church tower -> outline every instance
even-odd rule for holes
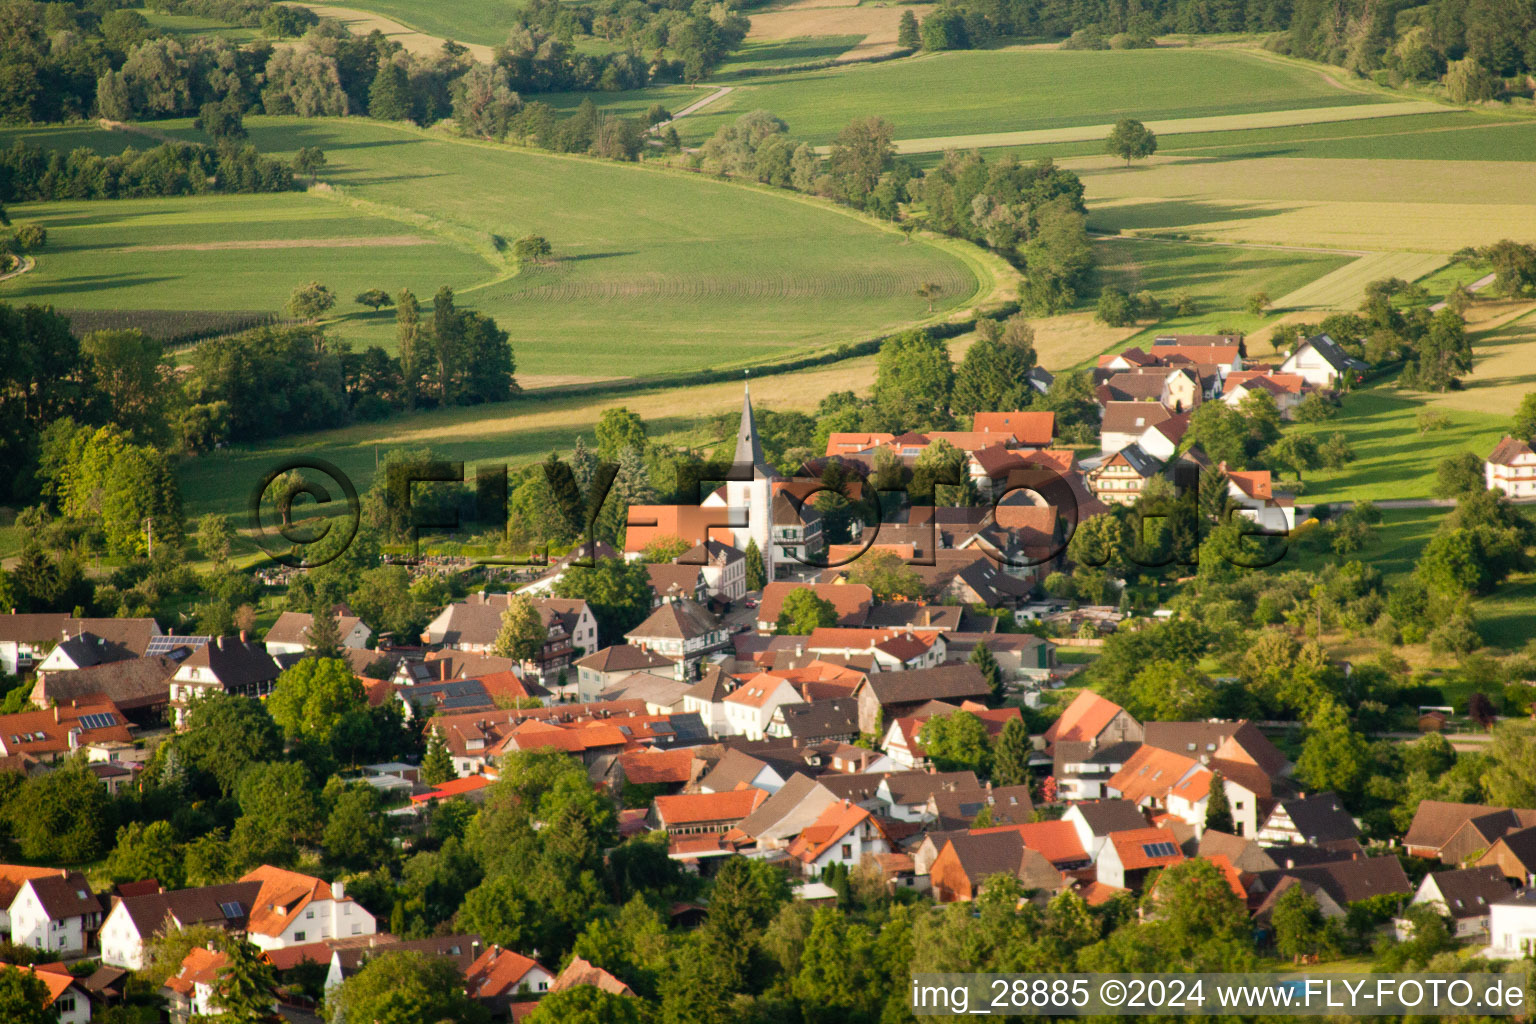
[[[746,385],[733,463],[737,470],[750,465],[752,472],[751,480],[730,480],[726,486],[727,504],[730,510],[734,544],[738,549],[745,550],[749,539],[754,540],[762,555],[766,577],[771,581],[774,577],[773,570],[772,513],[773,482],[780,478],[766,460],[755,423],[750,397],[750,386]]]

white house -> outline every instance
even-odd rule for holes
[[[47,987],[51,1007],[57,1014],[58,1024],[89,1024],[92,1009],[88,994],[70,973],[62,962],[24,966],[18,966],[17,969],[31,973]]]
[[[1427,875],[1420,884],[1409,905],[1431,905],[1440,915],[1452,918],[1454,935],[1460,940],[1486,940],[1489,934],[1491,908],[1497,902],[1511,895],[1510,884],[1499,867],[1490,865],[1440,872]],[[1399,941],[1405,940],[1411,936],[1411,927],[1404,917],[1395,921]]]
[[[1125,800],[1095,800],[1073,803],[1062,816],[1061,820],[1071,824],[1083,849],[1087,852],[1091,860],[1096,862],[1111,833],[1129,831],[1147,827],[1146,817],[1130,802]]]
[[[1365,364],[1350,357],[1328,334],[1319,334],[1303,340],[1280,366],[1279,372],[1283,374],[1297,374],[1314,386],[1331,388],[1335,387],[1351,373],[1358,373],[1368,368]]]
[[[1498,444],[1485,462],[1485,476],[1487,490],[1500,489],[1510,498],[1536,497],[1536,452],[1526,441],[1506,436]]]
[[[725,697],[722,704],[728,734],[743,736],[750,740],[762,740],[775,711],[782,705],[802,702],[801,696],[792,684],[784,678],[763,673],[751,678]]]
[[[730,734],[730,726],[725,709],[725,700],[736,686],[735,680],[716,664],[704,668],[702,678],[684,694],[682,707],[683,713],[697,713],[712,738]]]
[[[1536,951],[1536,890],[1526,888],[1495,901],[1490,907],[1489,924],[1489,947],[1483,952],[1486,956],[1503,959],[1517,959]]]
[[[1295,511],[1294,500],[1289,498],[1276,498],[1273,493],[1272,473],[1268,470],[1255,470],[1245,471],[1227,470],[1229,495],[1238,506],[1237,513],[1255,522],[1267,533],[1280,534],[1289,532],[1295,528]]]
[[[730,633],[707,608],[687,598],[673,598],[663,602],[642,622],[625,635],[629,643],[670,659],[691,662],[725,646],[729,640]]]
[[[329,939],[374,934],[377,930],[375,919],[356,901],[345,895],[344,885],[338,881],[328,885],[320,879],[265,865],[246,874],[239,881],[262,883],[246,927],[249,940],[263,950],[281,948]]]
[[[262,883],[252,881],[122,897],[115,902],[101,927],[98,939],[103,964],[139,971],[146,965],[144,942],[168,927],[186,929],[196,926],[209,926],[230,931],[243,930],[259,896]]]
[[[803,875],[812,878],[819,876],[822,870],[835,863],[850,868],[858,866],[864,857],[891,852],[890,842],[880,825],[867,809],[845,799],[827,807],[812,824],[805,827],[788,849],[789,856],[798,861]]]
[[[48,876],[26,879],[9,908],[12,943],[57,953],[84,953],[89,935],[102,921],[102,906],[82,874],[62,871]]]

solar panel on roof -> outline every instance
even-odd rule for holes
[[[227,918],[232,919],[238,918],[244,916],[244,912],[240,903],[236,902],[224,902],[220,904],[220,910]]]
[[[110,728],[117,724],[115,715],[108,713],[95,713],[82,716],[80,720],[82,727],[87,730]]]
[[[1158,858],[1176,855],[1177,849],[1174,844],[1166,842],[1142,843],[1142,848],[1145,855],[1151,858]]]
[[[194,649],[207,644],[210,638],[206,636],[182,636],[173,634],[152,637],[146,649],[146,656],[168,653],[179,648]]]

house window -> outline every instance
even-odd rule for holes
[[[304,942],[306,939],[306,933],[302,931],[294,933],[294,938],[295,942]]]
[[[841,851],[842,858],[845,860],[851,859],[852,853],[852,848],[851,844],[844,843],[846,844],[842,844]]]
[[[71,1013],[75,1008],[75,998],[72,996],[67,996],[58,1000],[56,1005],[61,1013]]]
[[[313,909],[306,912],[306,919],[313,919],[314,915]]]

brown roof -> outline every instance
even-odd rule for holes
[[[1249,839],[1207,828],[1201,835],[1197,852],[1198,857],[1209,859],[1218,856],[1225,857],[1228,863],[1240,871],[1251,873],[1278,869],[1278,865],[1265,849]]]
[[[112,703],[57,706],[49,709],[0,716],[0,745],[6,754],[61,754],[86,744],[105,741],[132,742],[132,735],[126,719]]]
[[[1450,916],[1455,919],[1473,918],[1488,914],[1490,904],[1509,895],[1512,890],[1500,867],[1490,865],[1440,872],[1432,875],[1435,884],[1442,896]]]
[[[1207,755],[1214,760],[1247,761],[1264,773],[1274,776],[1283,774],[1290,766],[1285,756],[1249,720],[1190,722],[1145,722],[1143,741],[1146,745],[1196,758]]]
[[[313,625],[314,617],[311,613],[284,611],[264,636],[264,641],[290,644],[309,645],[309,633]],[[351,614],[337,614],[336,619],[339,632],[343,638],[362,621],[359,617]]]
[[[577,666],[605,674],[619,672],[631,673],[652,668],[675,665],[672,660],[643,648],[625,644],[617,644],[602,649],[584,657],[576,662]]]
[[[1122,799],[1103,799],[1077,803],[1073,805],[1084,820],[1093,836],[1106,836],[1114,832],[1126,831],[1146,827],[1147,823],[1145,816],[1132,802]]]
[[[579,956],[573,956],[572,960],[559,974],[549,988],[551,994],[567,989],[585,985],[593,986],[609,993],[622,996],[631,996],[635,994],[628,986],[606,970],[596,966]]]
[[[1170,418],[1173,414],[1158,402],[1110,401],[1104,404],[1104,413],[1101,424],[1101,433],[1117,433],[1138,435],[1150,427],[1155,426]]]
[[[55,642],[87,632],[109,643],[126,649],[136,656],[141,656],[146,652],[151,638],[159,634],[159,626],[153,618],[79,618],[61,613],[0,614],[0,640],[37,644]]]
[[[658,597],[677,596],[693,598],[703,581],[702,567],[697,565],[682,565],[671,563],[647,563],[645,568],[649,576],[652,588]]]
[[[928,700],[949,700],[969,698],[984,698],[990,696],[990,686],[978,667],[969,663],[939,665],[933,668],[877,673],[871,675],[865,684],[881,705],[916,703]]]
[[[65,869],[5,864],[0,866],[0,906],[9,907],[27,880],[66,875]]]
[[[70,671],[53,671],[39,673],[30,698],[31,702],[40,706],[96,698],[100,701],[109,701],[126,710],[168,701],[170,678],[177,669],[179,662],[163,654],[108,663]]]
[[[705,607],[689,599],[665,601],[643,621],[628,632],[627,637],[672,639],[687,640],[702,636],[718,628],[717,620]]]
[[[873,595],[870,587],[860,584],[802,584],[791,582],[776,581],[768,583],[764,588],[756,618],[760,621],[777,621],[784,599],[795,590],[809,589],[819,598],[832,604],[837,614],[837,624],[841,626],[857,626],[862,625],[873,601]]]
[[[1411,894],[1414,890],[1396,856],[1381,856],[1294,867],[1263,873],[1258,877],[1265,888],[1272,888],[1287,875],[1318,886],[1341,906],[1383,894]]]
[[[1514,465],[1517,458],[1534,454],[1530,444],[1523,440],[1507,436],[1497,444],[1488,458],[1488,462],[1497,465]]]
[[[83,874],[75,872],[68,872],[30,879],[26,884],[30,884],[50,919],[55,920],[100,913],[103,908]]]
[[[1403,839],[1403,845],[1440,850],[1465,824],[1474,819],[1512,810],[1508,808],[1487,805],[1424,800],[1419,803],[1412,821]],[[1536,812],[1528,811],[1514,813],[1536,817]],[[1523,824],[1534,824],[1535,820]]]
[[[160,931],[168,918],[172,918],[183,928],[199,925],[236,928],[244,926],[260,892],[261,883],[252,881],[122,897],[121,904],[141,937],[147,937]],[[232,915],[228,911],[237,909],[238,913]]]

